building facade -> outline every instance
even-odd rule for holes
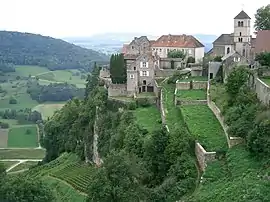
[[[243,10],[234,18],[234,32],[230,34],[222,34],[213,42],[213,46],[212,55],[215,56],[222,56],[222,57],[234,51],[238,53],[249,60],[252,60],[253,56],[252,49],[254,45],[255,41],[251,34],[251,27],[250,23],[251,19]]]

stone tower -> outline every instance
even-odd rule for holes
[[[235,50],[242,55],[247,58],[249,57],[250,50],[251,36],[251,32],[250,23],[251,19],[247,14],[247,13],[242,10],[234,19],[234,38]]]

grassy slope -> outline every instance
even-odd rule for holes
[[[263,162],[259,162],[254,159],[250,157],[248,151],[245,150],[245,146],[240,145],[230,149],[225,159],[215,162],[209,163],[205,173],[203,176],[203,182],[200,186],[194,197],[195,201],[208,202],[225,201],[223,202],[236,201],[243,201],[247,202],[260,201],[269,201],[270,195],[269,189],[270,185],[270,180],[263,176],[270,173],[270,168],[263,165]]]
[[[143,108],[137,108],[134,112],[134,114],[136,118],[138,124],[149,131],[150,132],[155,131],[153,130],[157,129],[161,127],[161,118],[160,113],[157,107],[155,106],[149,106],[151,107]]]
[[[213,113],[212,112],[207,105],[188,105],[184,106],[181,106],[181,108],[183,115],[188,127],[191,132],[199,141],[207,151],[215,151],[219,149],[227,148],[227,143],[225,135],[223,130],[220,124]]]
[[[8,172],[14,172],[30,168],[32,166],[37,165],[37,162],[29,161],[25,161],[27,162],[24,162],[15,167]]]
[[[196,90],[177,90],[177,92],[176,96],[184,100],[206,100],[207,98],[206,94],[206,90],[200,89]]]

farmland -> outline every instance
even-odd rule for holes
[[[219,149],[225,149],[227,146],[226,138],[223,130],[220,124],[213,113],[209,108],[207,105],[194,105],[196,106],[188,105],[184,105],[186,106],[181,106],[181,110],[183,114],[184,119],[190,131],[199,141],[202,146],[208,151],[215,151]]]
[[[0,159],[43,159],[45,155],[45,150],[43,149],[26,149],[23,148],[19,149],[0,149]]]
[[[64,103],[51,104],[47,103],[49,104],[40,104],[34,107],[33,110],[35,110],[41,113],[43,121],[44,120],[45,120],[49,117],[51,117],[54,113],[56,111],[61,109],[64,105]]]

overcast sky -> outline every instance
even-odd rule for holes
[[[213,34],[218,35],[222,33],[231,33],[233,30],[233,19],[242,9],[244,2],[244,9],[254,22],[254,14],[259,7],[267,5],[270,0],[227,0],[223,1],[219,0],[120,0],[0,0],[0,30],[18,31],[25,32],[37,33],[54,37],[83,36],[89,36],[95,34],[110,32],[141,32],[153,35],[185,33],[188,34]]]

